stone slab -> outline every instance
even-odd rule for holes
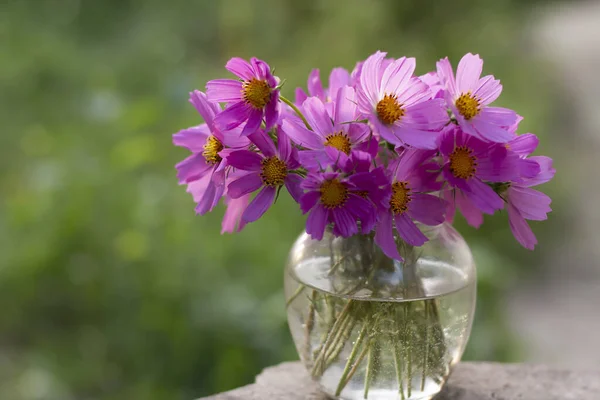
[[[600,371],[580,371],[556,368],[542,365],[519,364],[479,363],[464,362],[458,365],[445,387],[435,400],[600,400]],[[305,370],[299,362],[288,362],[264,370],[256,379],[256,383],[227,392],[197,400],[325,400],[329,398],[318,391],[318,386],[309,378]]]

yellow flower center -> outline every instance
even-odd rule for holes
[[[266,186],[270,186],[274,187],[283,185],[288,172],[286,163],[280,159],[274,156],[263,159],[261,162],[262,166],[260,175],[263,182]]]
[[[384,123],[389,125],[392,124],[400,119],[404,116],[405,112],[401,105],[398,101],[396,95],[385,94],[384,98],[377,103],[376,110],[377,114],[380,120]]]
[[[342,183],[336,179],[330,179],[332,180],[327,180],[322,183],[320,188],[321,198],[321,202],[326,209],[331,209],[343,206],[348,198],[348,188]]]
[[[455,105],[459,113],[468,121],[480,113],[480,104],[478,99],[469,92],[468,93],[464,93],[456,100]]]
[[[254,109],[261,109],[265,107],[268,102],[270,98],[271,92],[271,88],[268,83],[264,80],[260,80],[253,77],[252,79],[243,83],[242,90],[243,98],[246,103],[251,105]]]
[[[403,182],[394,182],[392,185],[392,195],[390,201],[390,208],[394,214],[402,214],[408,209],[408,205],[411,200],[411,189],[407,187],[409,182],[401,181]]]
[[[349,138],[346,134],[342,132],[337,133],[328,135],[324,144],[324,145],[333,147],[346,154],[350,154],[351,148],[351,143]]]
[[[476,158],[473,154],[473,150],[464,146],[458,146],[450,155],[450,166],[449,168],[451,172],[455,177],[463,179],[467,179],[473,177],[475,174],[477,165]]]
[[[204,145],[202,154],[208,164],[216,164],[220,162],[222,158],[218,153],[224,148],[222,143],[218,139],[213,136],[209,136],[206,141]]]

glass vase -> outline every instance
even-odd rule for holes
[[[453,367],[461,358],[470,334],[476,300],[476,272],[470,250],[463,238],[448,223],[433,227],[420,227],[430,241],[420,247],[412,247],[397,237],[398,249],[404,261],[388,259],[374,242],[374,234],[352,236],[348,238],[335,237],[329,228],[321,241],[313,240],[306,234],[301,235],[291,249],[284,282],[289,326],[300,358],[311,376],[328,396],[345,400],[430,399],[441,390]]]

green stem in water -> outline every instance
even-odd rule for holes
[[[406,336],[405,344],[406,348],[407,368],[407,396],[411,398],[412,390],[412,344],[412,336],[410,320],[411,304],[409,301],[405,306],[405,310]]]
[[[281,101],[282,101],[293,109],[296,114],[301,118],[307,128],[308,129],[312,131],[312,129],[308,122],[302,113],[295,104],[288,99],[283,96],[280,95],[279,97]]]
[[[299,296],[306,287],[304,285],[300,285],[298,288],[286,302],[286,308]]]
[[[305,358],[308,360],[310,356],[312,329],[313,331],[315,320],[315,305],[317,294],[317,290],[312,290],[312,291],[307,319],[305,325],[305,341],[306,339],[305,348]]]
[[[396,324],[397,332],[391,339],[393,343],[394,351],[394,359],[396,374],[397,379],[399,387],[399,391],[402,400],[405,400],[403,381],[402,361],[401,350],[399,343],[401,340],[401,327],[399,323],[399,319],[396,319]]]
[[[330,346],[332,341],[334,340],[343,324],[344,324],[353,305],[355,301],[349,300],[344,307],[338,316],[338,318],[329,332],[321,348],[321,350],[317,358],[314,362],[313,368],[312,372],[313,376],[318,376],[319,367],[321,366],[324,361],[324,358]]]
[[[368,399],[368,394],[370,387],[370,385],[376,374],[378,360],[379,346],[377,340],[371,340],[368,346],[368,354],[366,370],[365,375],[364,399]]]
[[[353,366],[353,364],[358,365],[362,359],[360,357],[358,362],[354,363],[358,351],[361,346],[363,341],[367,334],[369,326],[366,320],[360,333],[356,340],[354,345],[348,358],[342,374],[339,381],[338,386],[336,390],[336,396],[338,396],[342,391],[351,377],[352,376],[348,377],[351,370]]]
[[[428,371],[429,345],[430,337],[429,320],[430,322],[429,313],[429,300],[425,300],[424,303],[425,327],[424,326],[425,332],[425,351],[423,357],[423,366],[421,384],[421,389],[422,393],[424,391],[426,378]]]

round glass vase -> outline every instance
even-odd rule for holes
[[[285,273],[285,291],[289,326],[299,355],[310,375],[327,395],[345,400],[430,399],[440,391],[455,364],[460,360],[469,337],[475,308],[476,290],[476,272],[470,249],[460,234],[448,223],[433,227],[419,227],[429,240],[424,246],[414,247],[397,238],[396,242],[404,262],[387,258],[375,243],[373,234],[355,236],[347,238],[335,237],[329,227],[321,241],[313,240],[306,234],[302,234],[292,247]]]

